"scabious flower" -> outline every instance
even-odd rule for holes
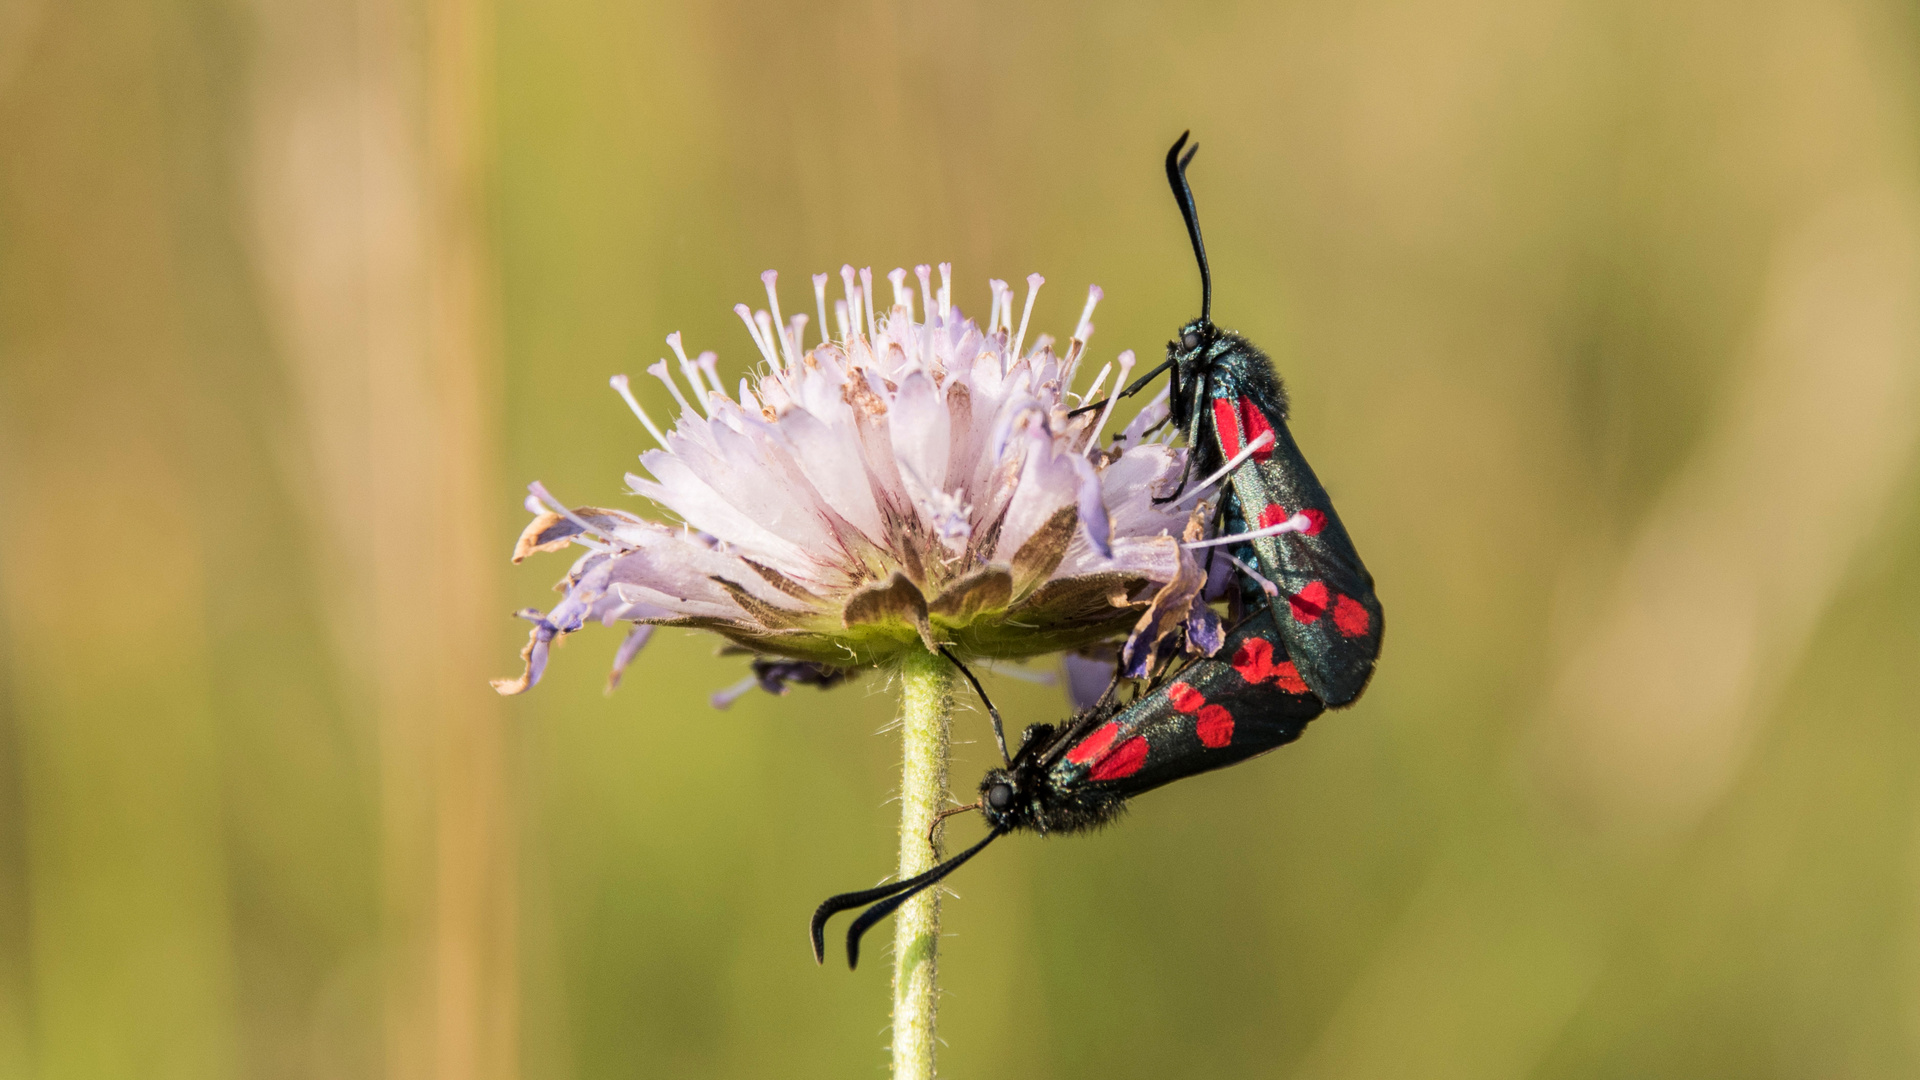
[[[949,265],[942,264],[936,290],[930,266],[917,266],[917,297],[902,269],[892,272],[893,304],[877,310],[871,272],[841,268],[844,297],[832,302],[835,334],[802,351],[806,315],[783,318],[773,270],[763,275],[769,309],[735,306],[764,362],[729,395],[709,351],[689,360],[676,333],[667,339],[677,359],[648,369],[667,386],[680,411],[668,429],[654,423],[620,375],[611,381],[658,445],[639,456],[646,475],[627,474],[628,485],[678,519],[658,522],[618,509],[564,506],[536,483],[527,504],[534,517],[515,545],[514,560],[575,545],[587,549],[558,586],[564,597],[552,610],[520,613],[534,623],[521,676],[493,683],[502,694],[520,693],[539,681],[553,640],[594,622],[634,624],[615,661],[612,684],[658,625],[710,629],[756,657],[751,684],[781,691],[790,682],[832,685],[852,669],[888,663],[911,650],[948,649],[961,659],[1029,657],[1124,638],[1123,656],[1147,657],[1177,648],[1217,648],[1219,623],[1201,597],[1207,577],[1181,543],[1199,537],[1205,505],[1155,503],[1183,473],[1185,451],[1144,436],[1165,416],[1164,395],[1104,446],[1098,437],[1113,407],[1073,415],[1073,406],[1124,384],[1135,359],[1129,351],[1102,367],[1083,396],[1069,391],[1086,353],[1100,291],[1096,286],[1063,353],[1047,334],[1025,343],[1040,276],[1032,275],[1016,328],[1013,289],[995,280],[985,327],[962,317],[952,303]],[[812,278],[820,324],[827,323],[827,274]]]

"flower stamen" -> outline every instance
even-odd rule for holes
[[[1277,585],[1265,577],[1256,569],[1232,554],[1227,553],[1225,557],[1252,580],[1256,582],[1268,597],[1277,597],[1281,591]]]
[[[904,287],[907,274],[906,269],[897,267],[888,274],[888,279],[892,286],[894,295],[894,307],[906,309],[906,316],[910,321],[913,317],[912,293]]]
[[[646,370],[665,384],[684,414],[690,414],[696,411],[671,377],[670,368],[666,360],[662,358]]]
[[[879,340],[873,297],[873,276],[871,267],[864,267],[859,272],[861,285],[863,312],[866,325],[867,339],[871,346],[876,348]]]
[[[698,370],[704,374],[711,385],[714,393],[719,394],[723,398],[727,397],[725,389],[717,374],[717,353],[709,350],[701,352],[695,360]]]
[[[540,481],[529,484],[529,491],[548,508],[579,527],[589,536],[599,537],[612,548],[624,549],[630,547],[625,542],[597,528],[553,497]],[[573,542],[592,548],[599,547],[581,537],[573,537]]]
[[[1128,377],[1137,363],[1133,350],[1124,350],[1117,359],[1118,374],[1114,384],[1114,392],[1108,397],[1106,405],[1090,432],[1088,444],[1091,448],[1098,445],[1100,435],[1117,406],[1121,389],[1126,386]],[[1089,393],[1088,398],[1093,397],[1097,390]]]
[[[1304,514],[1297,513],[1287,520],[1271,526],[1248,532],[1183,543],[1182,547],[1189,550],[1222,545],[1233,544],[1260,538],[1295,532],[1303,532],[1312,526],[1310,519]]]
[[[1190,492],[1171,503],[1169,509],[1175,508],[1197,499],[1207,490],[1255,454],[1271,445],[1274,441],[1274,433],[1267,430],[1250,443],[1220,468],[1198,483]]]
[[[789,341],[785,333],[785,324],[779,304],[776,285],[778,275],[776,270],[770,269],[762,273],[761,278],[768,297],[772,326],[781,328],[779,344],[781,355],[788,367],[797,361],[794,349],[794,343]]]
[[[826,313],[826,289],[830,276],[826,273],[812,274],[812,283],[814,288],[818,318],[817,332],[821,335],[821,345],[827,344],[827,331],[829,326]]]
[[[1028,290],[1018,332],[1015,336],[1010,354],[1011,360],[1015,362],[1024,357],[1022,350],[1038,290],[1044,283],[1044,277],[1036,272],[1027,276]]]
[[[623,399],[634,414],[662,448],[670,450],[665,436],[646,413],[631,390],[628,376],[623,373],[610,377],[609,384]]]
[[[842,338],[843,344],[851,346],[854,334],[858,334],[861,323],[861,305],[855,278],[855,271],[850,264],[843,264],[840,273],[844,287],[851,331],[843,329]]]
[[[778,360],[769,343],[762,335],[755,322],[752,310],[745,303],[737,303],[732,309],[745,325],[756,346],[770,365],[777,368]]]

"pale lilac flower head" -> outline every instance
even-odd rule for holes
[[[1166,411],[1158,401],[1108,444],[1097,438],[1112,409],[1069,416],[1074,406],[1123,385],[1134,358],[1123,352],[1112,384],[1104,365],[1083,395],[1069,392],[1086,356],[1097,286],[1063,352],[1045,334],[1026,338],[1039,275],[1033,275],[1017,321],[1013,290],[995,280],[986,325],[960,317],[944,264],[935,289],[930,267],[919,266],[917,293],[898,269],[891,275],[892,305],[876,310],[871,272],[842,268],[843,298],[832,301],[833,335],[802,351],[806,315],[783,318],[771,271],[764,275],[769,310],[736,307],[761,356],[755,371],[730,394],[717,375],[712,352],[688,359],[676,334],[667,339],[677,359],[651,368],[680,406],[676,420],[664,430],[640,407],[623,375],[612,380],[658,446],[639,455],[645,475],[627,474],[630,489],[672,515],[661,522],[616,509],[563,506],[536,483],[527,504],[535,516],[518,541],[513,559],[575,545],[587,549],[560,584],[564,599],[550,611],[521,613],[535,623],[522,676],[494,683],[502,693],[520,693],[539,680],[551,641],[593,622],[635,624],[615,663],[615,680],[657,624],[708,629],[761,657],[810,663],[756,668],[762,682],[790,668],[813,682],[821,670],[865,667],[943,645],[961,658],[1022,658],[1123,638],[1134,656],[1217,638],[1218,625],[1201,597],[1206,578],[1181,542],[1199,537],[1206,505],[1153,503],[1175,485],[1185,452],[1143,435]],[[814,277],[815,308],[827,322],[827,275]]]

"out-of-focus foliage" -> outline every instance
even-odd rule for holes
[[[1269,348],[1294,391],[1297,431],[1378,579],[1391,633],[1370,695],[1276,756],[1153,794],[1100,837],[1004,843],[954,880],[941,1027],[949,1076],[1891,1077],[1920,1071],[1920,196],[1919,33],[1909,6],[1865,0],[986,5],[250,0],[0,0],[0,488],[12,518],[0,557],[0,1077],[848,1076],[882,1069],[885,973],[814,968],[801,926],[820,897],[878,879],[890,862],[891,695],[883,680],[708,711],[705,696],[744,672],[702,637],[663,632],[609,698],[600,689],[617,633],[580,634],[526,698],[496,702],[483,678],[518,670],[516,607],[542,603],[565,558],[507,567],[524,482],[609,506],[646,438],[605,382],[652,363],[675,328],[737,376],[752,348],[729,308],[777,266],[803,309],[806,272],[953,260],[961,304],[984,315],[987,278],[1047,274],[1035,324],[1070,326],[1088,281],[1106,288],[1093,352],[1156,354],[1198,292],[1158,156],[1188,126],[1204,147],[1192,171],[1217,276],[1216,317]],[[1000,676],[988,683],[1016,723],[1057,717],[1059,692]],[[960,716],[962,790],[989,760],[984,716]]]

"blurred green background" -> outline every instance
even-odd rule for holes
[[[989,278],[1047,274],[1035,325],[1062,335],[1092,281],[1106,289],[1093,351],[1157,353],[1198,292],[1159,156],[1189,126],[1221,320],[1269,348],[1294,391],[1298,433],[1377,576],[1392,628],[1371,694],[1278,756],[1152,794],[1102,836],[1005,843],[960,876],[946,910],[942,1070],[951,1077],[1887,1077],[1920,1075],[1920,116],[1920,29],[1913,6],[1868,0],[1225,3],[747,5],[569,0],[0,0],[0,491],[13,513],[0,561],[0,1077],[535,1078],[884,1075],[887,972],[814,967],[801,924],[822,896],[878,880],[893,858],[891,692],[885,678],[710,711],[705,697],[742,673],[704,637],[664,632],[610,698],[601,691],[616,632],[579,634],[525,698],[495,699],[484,679],[518,671],[516,607],[547,603],[565,557],[507,565],[529,479],[574,502],[629,506],[619,476],[648,443],[605,381],[652,363],[675,328],[737,374],[752,352],[730,309],[774,266],[801,310],[810,271],[952,260],[959,303],[983,315]],[[1060,715],[1059,691],[997,676],[989,685],[1018,723]],[[968,788],[987,762],[984,716],[963,711],[955,783]]]

